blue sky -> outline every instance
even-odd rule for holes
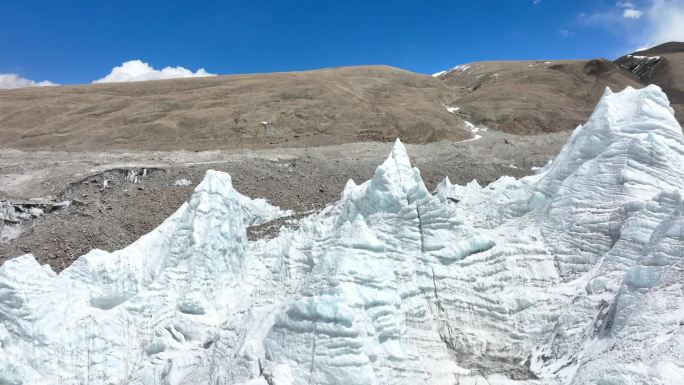
[[[643,45],[659,43],[659,39],[684,38],[680,25],[684,25],[684,0],[640,0],[619,2],[595,0],[405,1],[212,1],[208,0],[186,1],[138,1],[2,0],[0,6],[0,74],[13,74],[38,81],[47,80],[61,84],[86,83],[102,78],[122,62],[138,59],[158,69],[168,66],[181,66],[193,71],[202,68],[213,74],[232,74],[298,70],[362,64],[387,64],[422,73],[432,73],[463,63],[480,60],[615,57]],[[659,25],[663,14],[669,15],[671,25]]]

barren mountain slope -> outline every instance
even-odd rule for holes
[[[64,152],[0,150],[0,262],[29,252],[58,271],[70,265],[75,258],[94,248],[112,251],[124,247],[157,226],[187,200],[192,190],[209,168],[229,172],[238,191],[251,196],[265,198],[284,209],[296,211],[297,215],[320,209],[337,200],[348,179],[362,181],[372,177],[374,168],[383,160],[388,144],[375,142],[358,142],[331,146],[238,150],[205,151]],[[517,136],[489,130],[478,140],[458,143],[445,141],[408,145],[425,182],[431,189],[447,175],[453,182],[464,184],[474,179],[486,185],[503,175],[524,176],[533,173],[532,168],[542,166],[556,154],[568,137],[566,132],[532,136]],[[15,215],[3,216],[3,200],[7,203]],[[44,215],[32,219],[32,209],[42,209]],[[72,204],[62,209],[51,204],[67,201]],[[3,218],[9,220],[3,228]]]
[[[684,42],[669,42],[646,50],[633,53],[619,58],[614,62],[624,69],[637,75],[644,84],[654,84],[658,85],[665,91],[669,98],[678,120],[682,123],[684,115]]]
[[[342,143],[367,140],[388,140],[400,137],[407,142],[426,142],[443,139],[462,140],[472,137],[458,117],[445,110],[444,105],[456,99],[459,91],[431,77],[385,66],[367,66],[329,69],[304,72],[248,75],[126,83],[23,89],[0,92],[0,148],[44,148],[65,150],[144,149],[208,149],[271,145],[290,146]]]
[[[531,134],[541,132],[552,132],[572,129],[587,119],[607,85],[614,91],[620,91],[626,86],[641,87],[637,77],[620,69],[620,67],[606,60],[597,60],[557,61],[512,61],[478,62],[456,67],[435,76],[450,86],[465,87],[469,92],[460,98],[457,103],[461,116],[475,124],[483,124],[489,127],[517,134]]]

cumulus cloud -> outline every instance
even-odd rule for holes
[[[623,17],[625,18],[632,19],[637,19],[641,17],[642,16],[642,12],[639,10],[635,9],[631,9],[627,8],[629,9],[624,9],[623,13]]]
[[[194,72],[183,67],[166,67],[160,70],[155,69],[147,63],[137,60],[130,60],[119,66],[114,67],[108,75],[93,82],[94,83],[125,82],[155,80],[179,78],[206,77],[216,75],[207,72],[203,67]]]
[[[16,74],[10,73],[8,74],[0,74],[0,89],[13,89],[31,87],[58,86],[58,84],[46,80],[38,82],[28,79],[22,77]]]

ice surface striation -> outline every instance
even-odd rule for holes
[[[189,201],[160,226],[125,249],[110,253],[94,249],[58,275],[28,254],[6,262],[0,268],[0,384],[461,384],[681,384],[684,379],[684,137],[665,96],[656,85],[641,90],[607,91],[587,123],[577,128],[557,158],[535,175],[520,179],[504,177],[484,188],[475,182],[460,187],[445,180],[430,194],[399,140],[371,180],[359,185],[349,180],[338,202],[300,221],[297,229],[282,228],[277,237],[248,241],[245,228],[288,214],[262,200],[253,200],[236,193],[227,174],[210,170]]]

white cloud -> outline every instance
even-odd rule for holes
[[[94,81],[93,83],[122,82],[142,81],[168,79],[215,76],[215,74],[208,73],[203,67],[194,72],[183,67],[166,67],[160,70],[156,70],[147,63],[137,60],[130,60],[119,66],[114,67],[108,75],[100,79]]]
[[[626,46],[621,48],[616,54],[621,53],[634,47],[652,47],[670,41],[684,42],[684,0],[634,0],[630,1],[619,1],[608,7],[598,7],[592,12],[581,12],[577,20],[580,25],[602,28],[623,40]]]
[[[566,38],[569,37],[573,35],[573,32],[566,29],[559,29],[558,32],[561,36]]]
[[[533,0],[533,4],[536,5],[540,4],[542,1],[543,0]]]
[[[639,46],[652,46],[671,41],[684,41],[684,0],[652,0],[648,9],[646,10],[645,15],[648,23],[645,29],[645,33],[641,36]]]
[[[32,80],[21,77],[16,74],[8,73],[10,74],[0,74],[0,89],[11,89],[31,87],[57,86],[58,84],[48,81],[44,81],[36,82]]]
[[[642,12],[640,10],[628,8],[629,9],[624,9],[623,13],[623,17],[625,18],[632,19],[637,19],[641,17],[642,16]]]

